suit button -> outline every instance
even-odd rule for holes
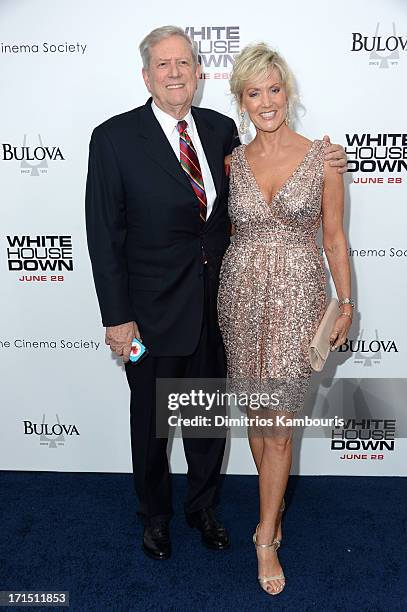
[[[207,263],[207,258],[205,253],[204,248],[205,247],[201,246],[202,260],[204,265],[208,264]]]

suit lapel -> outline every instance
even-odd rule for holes
[[[163,168],[162,169],[172,176],[190,193],[194,193],[189,180],[153,112],[151,108],[151,98],[141,110],[141,119],[139,127],[139,134],[142,138],[146,154]],[[220,142],[216,135],[216,130],[207,119],[202,117],[199,108],[192,107],[192,112],[202,145],[213,179],[217,196],[213,206],[213,210],[208,220],[210,224],[219,201],[219,196],[222,190],[223,168],[223,150]]]
[[[162,167],[162,169],[172,176],[191,193],[192,187],[171,146],[151,108],[151,98],[141,110],[141,119],[139,129],[139,135],[143,138],[144,146],[147,155]]]

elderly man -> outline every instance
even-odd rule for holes
[[[95,129],[91,138],[86,199],[86,216],[89,250],[107,344],[124,360],[131,393],[130,422],[134,479],[144,525],[142,548],[153,559],[168,559],[171,553],[169,522],[172,515],[171,491],[166,439],[156,437],[156,378],[223,378],[226,372],[223,347],[216,316],[216,303],[220,263],[229,242],[230,226],[227,211],[228,179],[224,170],[224,159],[239,143],[235,125],[231,119],[211,110],[191,107],[200,73],[196,47],[181,28],[167,26],[151,31],[140,44],[144,80],[151,97],[144,106],[111,118]],[[185,512],[188,524],[201,532],[203,545],[219,551],[229,546],[229,534],[214,514],[225,442],[222,438],[184,438],[183,442],[188,468],[188,485]],[[148,357],[138,364],[128,362],[133,337],[140,338],[149,350]],[[330,153],[340,168],[347,163],[342,147],[332,145]]]

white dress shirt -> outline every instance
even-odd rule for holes
[[[207,220],[211,214],[216,197],[216,191],[208,163],[196,127],[192,114],[190,110],[185,117],[181,118],[188,123],[187,131],[191,139],[197,154],[201,169],[205,190],[207,202]],[[179,142],[180,138],[177,128],[178,120],[161,110],[153,101],[151,106],[152,110],[179,161],[180,159],[180,146]]]

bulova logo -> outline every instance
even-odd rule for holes
[[[345,343],[338,349],[338,352],[345,352],[349,351],[355,354],[354,363],[363,365],[365,367],[370,367],[380,363],[382,359],[382,353],[398,353],[398,349],[394,340],[383,340],[379,339],[378,330],[375,330],[376,339],[367,340],[363,338],[364,329],[361,330],[360,338],[356,339],[347,339]]]
[[[46,417],[44,412],[42,420],[42,423],[38,424],[28,420],[24,420],[24,435],[37,435],[40,439],[40,445],[46,445],[50,448],[57,448],[58,444],[60,446],[65,444],[65,437],[75,435],[79,436],[80,434],[75,424],[61,424],[60,419],[58,414],[56,414],[56,422],[51,424],[46,422]]]
[[[396,27],[394,21],[392,24],[393,35],[384,34],[380,34],[380,22],[378,22],[374,36],[366,36],[359,32],[352,32],[352,45],[350,50],[354,52],[369,52],[369,65],[375,66],[381,68],[387,68],[398,65],[401,52],[407,52],[407,35],[396,35]]]
[[[59,146],[44,146],[40,133],[38,136],[38,146],[31,146],[27,145],[27,134],[24,134],[22,146],[14,146],[9,143],[2,143],[2,161],[20,161],[21,174],[29,174],[32,176],[38,176],[47,173],[49,161],[64,161],[65,159]]]

